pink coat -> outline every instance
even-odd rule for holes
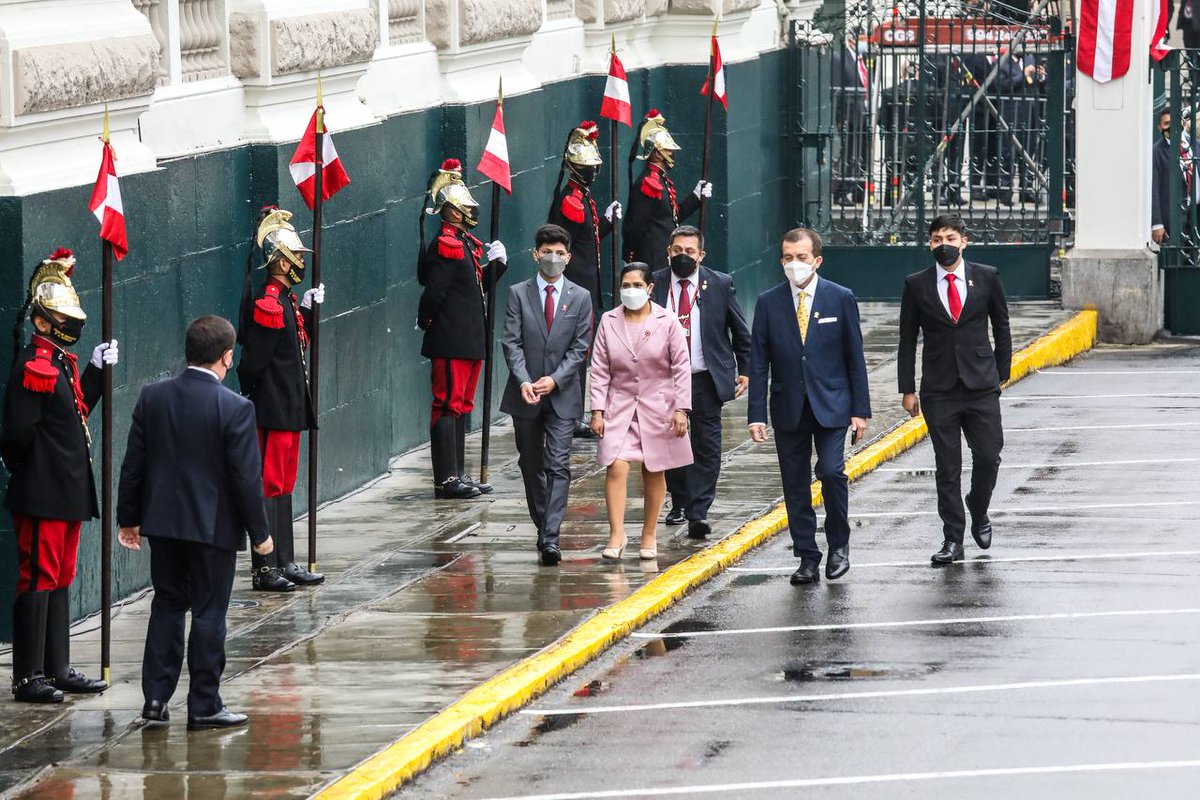
[[[691,383],[690,354],[683,328],[675,317],[659,305],[653,303],[643,331],[637,343],[629,341],[623,307],[608,311],[601,317],[596,334],[590,376],[591,410],[604,411],[605,433],[598,446],[597,461],[606,467],[616,460],[635,413],[638,417],[644,467],[653,472],[685,466],[694,462],[689,436],[677,437],[670,431],[670,419],[675,410],[691,410]]]

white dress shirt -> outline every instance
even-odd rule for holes
[[[937,289],[939,298],[948,315],[953,318],[950,308],[948,293],[949,282],[945,278],[951,273],[939,264],[936,266],[937,276]],[[954,282],[963,307],[965,307],[969,285],[966,279],[966,262],[960,259],[960,267],[954,272],[955,278]]]
[[[543,309],[545,305],[546,291],[546,287],[552,287],[555,307],[555,315],[557,319],[558,304],[560,300],[561,286],[563,278],[560,275],[555,283],[548,282],[539,270],[536,277],[539,293],[540,302]]]
[[[220,376],[214,371],[205,367],[192,365],[188,365],[186,369],[194,370],[211,375],[213,377],[219,382],[221,382]]]
[[[700,271],[698,267],[693,274],[683,279],[689,281],[688,292],[692,302],[690,317],[690,332],[689,341],[692,373],[704,372],[707,368],[703,352],[700,318],[701,310],[699,300],[699,285]],[[671,310],[677,317],[681,296],[680,279],[672,273],[670,290]]]
[[[812,313],[813,300],[819,280],[819,278],[815,272],[810,280],[803,290],[805,293],[806,311],[811,325],[812,322]],[[794,284],[791,284],[791,288],[793,297],[793,307],[798,313],[798,306],[801,289]]]

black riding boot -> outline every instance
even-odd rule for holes
[[[271,592],[292,592],[296,585],[282,575],[279,565],[280,539],[275,508],[278,502],[278,497],[264,498],[268,528],[274,544],[275,548],[269,555],[262,556],[251,550],[252,574],[253,588],[258,591]]]
[[[467,472],[465,458],[465,443],[467,418],[463,416],[455,417],[456,453],[456,472],[463,483],[476,488],[482,494],[492,493],[493,488],[490,484],[479,482],[470,477]]]
[[[277,501],[274,509],[277,534],[276,546],[283,577],[300,586],[309,586],[321,584],[325,579],[323,574],[311,572],[299,566],[295,561],[293,495],[288,494],[273,498]]]
[[[90,678],[70,667],[70,634],[69,589],[61,588],[49,593],[44,660],[44,673],[47,682],[63,692],[92,694],[105,691],[109,686],[105,680]]]
[[[479,489],[462,481],[458,463],[457,446],[456,417],[443,416],[431,427],[431,457],[434,475],[436,499],[466,499],[476,497],[481,494]]]
[[[12,691],[16,701],[34,703],[57,703],[63,701],[63,694],[45,680],[43,669],[45,658],[46,632],[50,591],[19,593],[15,599],[13,609],[13,676]]]

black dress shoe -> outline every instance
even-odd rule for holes
[[[673,506],[665,519],[665,524],[669,526],[680,526],[688,523],[684,510],[682,508]]]
[[[800,567],[794,572],[790,578],[791,585],[801,585],[814,584],[818,583],[820,579],[819,566],[819,561],[802,561]]]
[[[850,570],[849,556],[849,545],[832,549],[829,553],[827,558],[825,570],[826,578],[831,580],[839,578],[845,575]]]
[[[210,716],[200,717],[189,717],[187,727],[189,731],[230,728],[242,726],[248,722],[247,715],[229,711],[227,708],[223,708],[218,712]]]
[[[971,533],[976,543],[982,550],[990,549],[992,536],[992,526],[988,516],[985,514],[978,520],[972,518]]]
[[[941,549],[931,557],[931,562],[935,565],[946,565],[956,561],[962,561],[965,557],[962,545],[956,542],[945,540]]]
[[[145,704],[141,713],[141,718],[150,723],[167,723],[170,719],[170,715],[165,702],[154,700]]]
[[[108,683],[103,680],[90,678],[72,668],[68,668],[66,675],[46,678],[47,682],[63,692],[69,693],[92,694],[102,693],[109,688]]]
[[[556,566],[561,562],[562,556],[559,547],[555,544],[548,544],[543,546],[540,552],[541,563],[546,566]]]
[[[294,562],[290,562],[282,568],[281,572],[284,578],[299,586],[307,586],[318,585],[324,582],[325,576],[321,573],[315,573],[301,567]]]
[[[460,477],[460,481],[464,484],[475,488],[482,494],[488,494],[493,492],[493,486],[490,484],[477,481],[469,476],[464,475]]]
[[[706,539],[711,533],[711,526],[707,520],[696,520],[689,522],[689,527],[687,535],[689,539],[700,540]]]
[[[252,585],[254,590],[268,592],[290,592],[295,590],[296,585],[283,576],[279,568],[264,566],[252,576]]]
[[[589,425],[583,422],[579,422],[576,426],[573,432],[573,438],[584,439],[593,439],[597,438],[596,434]]]
[[[47,682],[45,678],[39,675],[24,680],[12,687],[14,697],[17,702],[44,704],[62,703],[64,699],[63,693]]]
[[[468,499],[480,496],[481,492],[478,488],[464,483],[458,478],[452,478],[435,488],[435,499]]]

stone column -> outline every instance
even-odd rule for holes
[[[542,81],[521,60],[530,36],[542,28],[545,17],[545,0],[425,0],[426,36],[438,49],[442,80],[441,93],[443,101],[470,103],[495,97],[502,66],[506,94],[518,94],[538,88]]]
[[[1135,3],[1131,65],[1125,77],[1101,84],[1077,72],[1076,110],[1076,240],[1063,265],[1063,304],[1068,307],[1096,306],[1100,315],[1101,335],[1104,340],[1125,343],[1148,343],[1163,325],[1163,301],[1161,279],[1155,256],[1146,246],[1150,238],[1150,199],[1152,152],[1152,87],[1148,78],[1148,43],[1159,4]]]
[[[381,30],[379,46],[366,74],[359,81],[358,94],[376,115],[388,115],[436,105],[440,99],[440,77],[436,47],[427,40],[424,0],[372,0]]]

